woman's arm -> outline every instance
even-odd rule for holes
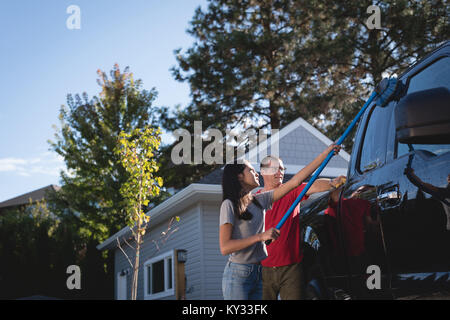
[[[277,201],[289,192],[298,186],[316,170],[326,158],[331,151],[334,150],[335,154],[339,153],[341,147],[337,145],[333,144],[328,147],[317,157],[310,163],[302,169],[286,183],[277,188],[274,189],[273,202]]]
[[[262,233],[259,233],[249,237],[241,239],[231,239],[233,225],[229,223],[224,223],[226,224],[221,225],[219,231],[219,236],[220,250],[223,255],[227,255],[234,252],[244,249],[258,242],[269,240],[276,240],[279,235],[279,230],[272,228]]]

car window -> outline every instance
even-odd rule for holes
[[[450,88],[450,57],[445,57],[438,60],[410,78],[407,94],[415,92],[434,88],[443,87]]]
[[[389,104],[383,108],[376,106],[372,111],[367,123],[360,155],[359,168],[360,172],[365,172],[384,165],[386,158],[386,153],[387,137],[389,132],[388,128],[393,110],[393,104]]]
[[[441,87],[444,87],[450,90],[450,57],[445,57],[438,60],[412,77],[409,82],[408,94],[419,91]],[[398,142],[397,149],[397,158],[405,154],[409,153],[411,147],[415,150],[421,150],[430,156],[438,156],[448,152],[450,152],[450,144],[414,144],[410,146]]]
[[[423,151],[429,156],[439,156],[445,153],[450,152],[450,144],[442,144],[438,145],[434,144],[433,145],[429,144],[412,144],[411,146],[413,150],[419,150]],[[398,157],[399,157],[410,152],[409,147],[410,149],[409,145],[408,145],[400,143],[398,145]]]
[[[391,115],[390,123],[388,127],[388,133],[386,151],[386,162],[389,162],[395,159],[396,143],[396,133],[395,120],[395,116]],[[391,101],[388,106],[389,107],[393,110],[394,110],[396,103],[395,101]]]

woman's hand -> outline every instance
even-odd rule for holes
[[[219,240],[220,250],[223,255],[227,255],[232,253],[246,248],[256,243],[268,240],[274,240],[278,238],[280,231],[274,228],[272,228],[262,233],[258,233],[246,238],[240,239],[232,239],[232,231],[233,227],[231,223],[227,223],[220,226],[219,233]]]
[[[339,153],[341,149],[341,146],[339,145],[337,145],[334,143],[332,144],[325,149],[323,153],[325,153],[327,155],[332,151],[334,150],[334,155],[340,154]]]
[[[281,232],[277,229],[275,228],[271,228],[260,234],[261,238],[261,241],[273,240],[273,241],[277,239],[279,237],[280,233]]]

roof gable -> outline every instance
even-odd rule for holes
[[[300,166],[305,166],[309,163],[328,146],[334,142],[328,138],[317,129],[300,117],[288,125],[274,134],[269,138],[256,146],[245,154],[244,158],[250,160],[250,162],[258,164],[265,155],[274,154],[278,153],[278,156],[282,159],[285,164],[290,164]],[[331,159],[329,166],[339,168],[347,168],[350,155],[346,152],[342,150],[339,154]]]

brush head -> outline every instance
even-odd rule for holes
[[[387,105],[387,103],[395,97],[399,81],[395,78],[385,78],[376,86],[375,91],[378,95],[376,102],[377,106],[383,107]]]

